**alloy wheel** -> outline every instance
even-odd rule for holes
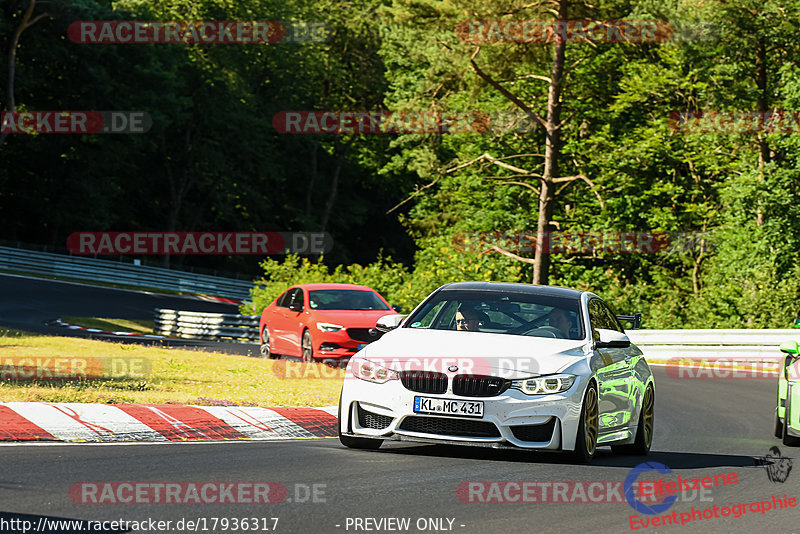
[[[303,335],[302,342],[302,360],[305,362],[313,362],[313,348],[312,341],[310,333],[306,330]]]
[[[586,449],[586,453],[590,456],[594,454],[597,444],[599,428],[598,405],[597,394],[595,389],[591,387],[587,389],[584,408],[584,441]]]
[[[645,392],[643,404],[643,418],[645,443],[648,449],[652,445],[654,422],[654,393],[652,388],[648,387]]]
[[[261,338],[262,342],[260,348],[261,356],[267,358],[271,357],[271,349],[269,332],[267,327],[265,326],[262,332]]]

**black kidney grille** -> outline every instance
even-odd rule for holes
[[[388,427],[394,418],[388,416],[377,414],[364,409],[357,403],[358,420],[361,427],[375,429],[383,429]]]
[[[510,427],[514,436],[521,441],[534,442],[550,442],[553,433],[555,422],[555,418],[551,418],[547,423],[535,425],[516,425]]]
[[[492,422],[438,417],[408,416],[400,424],[399,429],[413,432],[446,436],[473,437],[500,437],[500,432]]]
[[[383,333],[374,328],[347,328],[346,331],[350,338],[356,341],[364,343],[368,343],[378,340],[382,335]]]
[[[485,376],[460,375],[453,378],[453,393],[459,396],[482,397],[489,397],[496,396],[507,390],[510,385],[510,381],[499,377]]]
[[[404,387],[409,390],[420,393],[435,394],[441,394],[447,392],[448,379],[445,374],[425,371],[406,371],[401,374],[401,381]]]

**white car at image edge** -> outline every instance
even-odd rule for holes
[[[347,448],[376,449],[386,440],[569,451],[578,462],[590,463],[598,446],[610,446],[615,453],[642,455],[648,454],[653,439],[655,388],[653,375],[640,350],[630,342],[617,318],[603,301],[593,293],[557,287],[487,282],[450,283],[436,290],[407,316],[386,316],[377,325],[390,332],[357,353],[348,364],[339,404],[339,439]]]

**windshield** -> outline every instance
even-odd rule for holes
[[[390,308],[382,301],[378,295],[373,292],[364,290],[317,290],[309,292],[309,304],[312,309],[327,310],[389,310]]]
[[[583,323],[580,319],[580,301],[576,299],[555,298],[521,293],[513,294],[494,292],[462,291],[442,291],[437,294],[420,309],[406,320],[405,327],[444,330],[472,331],[551,338],[579,340],[584,338]]]

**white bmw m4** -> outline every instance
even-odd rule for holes
[[[611,446],[614,453],[647,455],[653,438],[655,382],[641,351],[627,339],[618,317],[593,293],[557,287],[487,282],[450,283],[436,290],[406,317],[397,315],[382,317],[377,327],[391,331],[356,354],[349,362],[339,403],[339,435],[341,443],[350,448],[376,449],[386,440],[570,451],[578,462],[590,463],[598,446]]]

